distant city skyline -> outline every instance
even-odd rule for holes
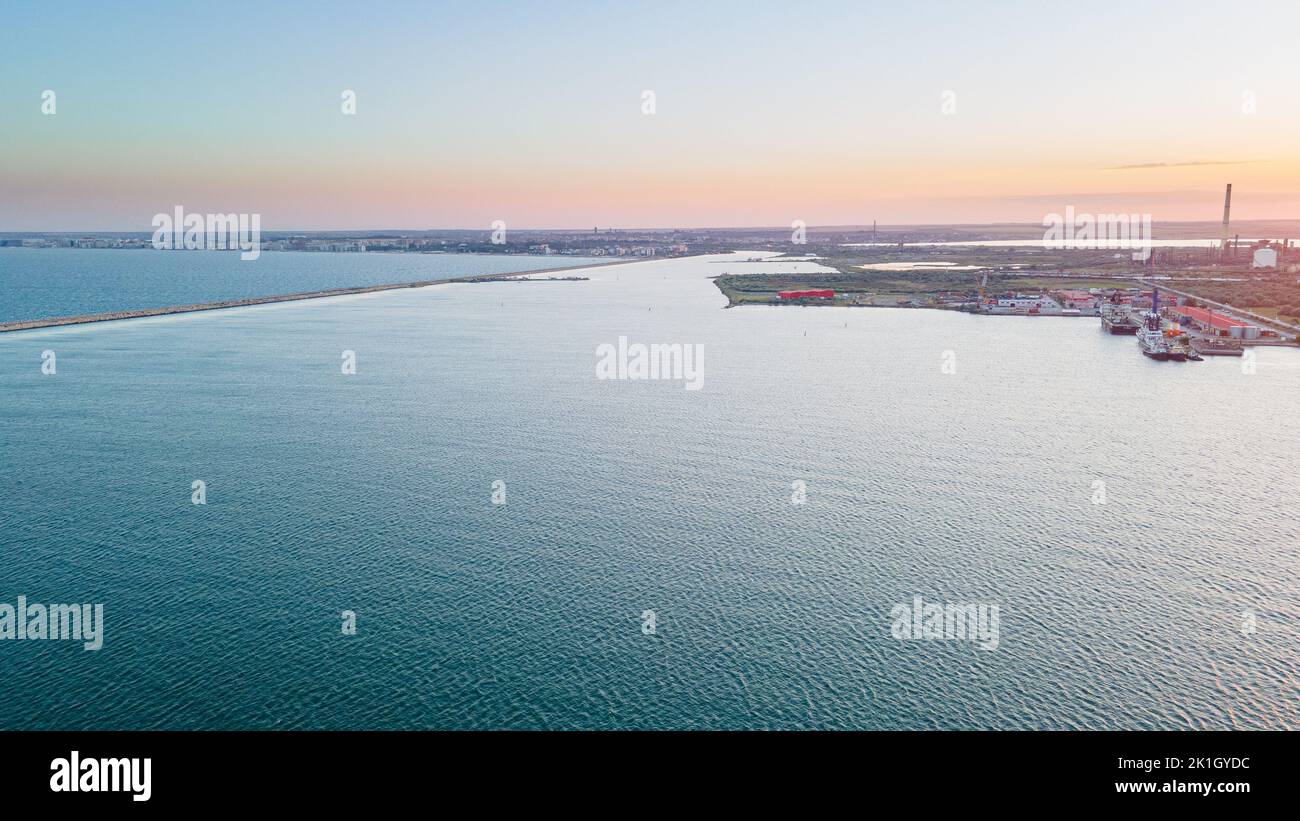
[[[182,205],[190,211],[260,213],[265,231],[484,229],[495,220],[526,229],[767,227],[803,220],[808,226],[1033,223],[1070,205],[1082,211],[1151,213],[1156,222],[1216,220],[1225,182],[1234,182],[1233,220],[1300,218],[1300,53],[1282,33],[1300,27],[1295,3],[1243,2],[1226,21],[1220,3],[1128,4],[1093,15],[1013,2],[992,7],[950,2],[873,8],[860,3],[661,3],[606,7],[521,2],[502,5],[394,3],[353,15],[314,3],[138,4],[125,9],[78,2],[7,6],[0,41],[0,231],[148,231],[151,215]],[[342,113],[346,91],[355,92],[355,114]],[[53,113],[42,112],[46,90],[53,91]]]

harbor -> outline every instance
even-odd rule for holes
[[[986,316],[1093,318],[1107,334],[1134,336],[1143,355],[1159,361],[1197,361],[1210,356],[1243,356],[1250,346],[1300,346],[1300,248],[1292,238],[1297,226],[1281,222],[1232,222],[1233,185],[1225,184],[1221,223],[1199,223],[1190,231],[1172,226],[1155,239],[1150,220],[1135,222],[1137,215],[1078,215],[1068,207],[1064,235],[1035,237],[1033,227],[1023,226],[1015,238],[985,237],[981,228],[1010,233],[1008,227],[983,226],[971,229],[972,237],[956,240],[960,233],[907,229],[895,231],[830,231],[816,247],[764,260],[772,264],[790,263],[790,273],[726,273],[713,279],[730,307],[754,306],[922,308]],[[797,262],[814,260],[823,270],[815,274],[794,267]]]

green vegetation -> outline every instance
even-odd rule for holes
[[[1065,250],[1030,247],[949,246],[850,246],[827,244],[800,250],[816,254],[815,263],[834,270],[816,274],[777,273],[719,277],[715,282],[733,304],[777,302],[777,291],[827,288],[836,290],[835,304],[895,306],[899,304],[956,308],[955,303],[976,298],[980,280],[987,274],[986,294],[1013,292],[1036,293],[1049,290],[1130,287],[1136,284],[1130,277],[1143,271],[1128,254],[1107,250]],[[941,267],[898,270],[870,266],[899,266],[941,262]]]
[[[1246,309],[1254,313],[1274,319],[1277,319],[1285,322],[1300,323],[1300,305],[1286,305],[1277,307],[1255,306],[1246,307]]]
[[[1255,306],[1258,313],[1269,315],[1267,310],[1258,310],[1259,308],[1276,310],[1287,316],[1300,316],[1300,286],[1297,282],[1297,274],[1292,273],[1264,275],[1238,274],[1247,281],[1237,282],[1225,282],[1209,281],[1202,277],[1172,278],[1168,283],[1173,287],[1193,293],[1204,299],[1238,307]]]
[[[832,289],[837,293],[834,304],[892,306],[902,303],[933,307],[952,307],[949,303],[976,299],[980,280],[986,272],[930,269],[906,271],[841,271],[802,274],[784,273],[720,276],[714,281],[732,304],[772,303],[778,300],[777,292],[787,290]],[[1136,283],[1128,280],[1027,276],[1012,272],[988,272],[987,295],[1009,291],[1035,293],[1049,290],[1131,287]]]
[[[1161,277],[1155,281],[1206,300],[1246,308],[1295,322],[1300,315],[1300,287],[1296,273],[1251,269],[1247,258],[1225,265],[1213,249],[1156,249],[1150,266],[1133,261],[1130,251],[1045,249],[1036,247],[859,245],[828,243],[801,247],[798,254],[815,253],[817,264],[834,270],[818,274],[776,273],[720,277],[716,283],[733,304],[777,301],[776,291],[829,288],[838,293],[834,304],[952,306],[956,302],[975,296],[981,276],[988,275],[986,295],[1009,292],[1032,293],[1066,289],[1130,288],[1142,277]],[[900,266],[942,262],[944,267],[898,270],[870,266]]]

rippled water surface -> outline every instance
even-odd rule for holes
[[[705,258],[601,268],[590,281],[458,285],[0,336],[0,601],[103,602],[105,647],[93,653],[73,642],[0,641],[0,728],[1277,728],[1298,726],[1300,351],[1262,348],[1251,376],[1233,359],[1158,364],[1139,355],[1134,338],[1105,336],[1092,319],[971,316],[927,310],[751,307],[731,310],[707,277],[747,267],[734,259]],[[890,609],[919,595],[930,601],[998,604],[1001,640],[994,651],[965,642],[892,639]],[[704,386],[595,379],[596,347],[618,341],[704,344]],[[207,481],[207,505],[189,503],[194,479]],[[57,352],[57,375],[41,375],[41,351]],[[342,610],[357,612],[357,635],[341,635]],[[341,351],[356,351],[357,374],[340,373]],[[793,481],[806,481],[807,504],[791,504]],[[506,482],[506,505],[491,504],[493,480]],[[657,615],[655,634],[642,632],[644,610]]]
[[[0,323],[16,321],[166,307],[312,291],[547,269],[596,261],[583,258],[523,255],[388,253],[265,252],[253,260],[242,260],[239,252],[176,252],[128,249],[44,249],[0,248]]]

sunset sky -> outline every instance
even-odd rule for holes
[[[599,3],[172,3],[5,3],[0,33],[0,231],[150,230],[151,215],[181,205],[192,212],[260,212],[264,229],[484,228],[498,218],[515,228],[732,226],[861,224],[1035,222],[1072,204],[1079,210],[1149,212],[1157,220],[1217,220],[1225,181],[1234,183],[1234,218],[1300,218],[1300,3],[1123,3],[1063,7],[1042,3],[693,2]],[[339,111],[346,88],[358,95],[355,117]],[[41,113],[45,89],[56,92],[56,114]],[[654,90],[656,112],[642,114],[642,91]]]

